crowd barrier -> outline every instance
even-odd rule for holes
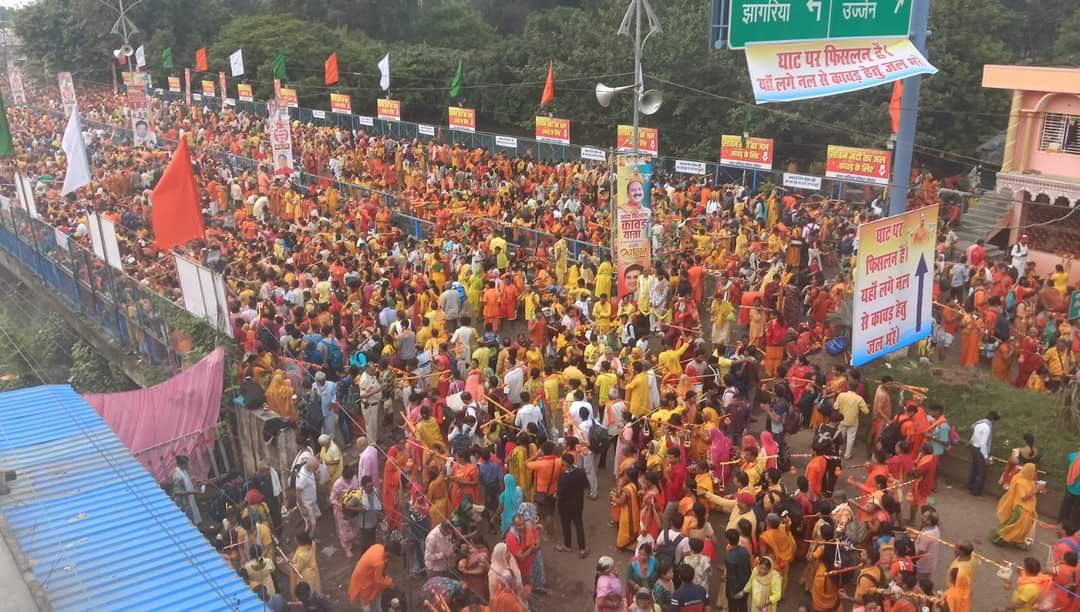
[[[183,366],[183,356],[174,346],[170,317],[193,317],[174,303],[120,271],[40,219],[32,218],[26,210],[10,204],[12,200],[5,200],[0,210],[0,248],[51,289],[72,310],[94,323],[126,351],[140,354],[152,366],[174,371]]]

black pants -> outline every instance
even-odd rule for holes
[[[613,448],[616,440],[615,436],[609,436],[609,437],[603,448],[598,451],[599,457],[597,468],[598,472],[606,467],[608,451]],[[619,457],[614,459],[618,461]]]
[[[728,612],[748,612],[748,607],[749,601],[747,596],[739,598],[734,598],[730,596],[727,596]]]
[[[1059,522],[1063,522],[1067,520],[1071,521],[1075,527],[1077,520],[1080,519],[1080,496],[1070,494],[1066,493],[1059,515]]]
[[[971,452],[971,466],[969,476],[968,488],[971,495],[980,496],[984,489],[986,470],[986,459],[978,448],[972,447]]]
[[[558,509],[563,536],[563,543],[566,548],[571,548],[572,544],[571,535],[571,528],[572,524],[576,529],[576,533],[579,546],[579,550],[586,550],[585,532],[583,527],[582,510],[570,511],[564,511],[562,508]]]

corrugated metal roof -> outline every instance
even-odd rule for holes
[[[55,610],[263,610],[262,604],[123,445],[102,419],[68,386],[53,385],[0,394],[0,469],[18,471],[9,495],[0,496],[0,506]]]

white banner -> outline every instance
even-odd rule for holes
[[[70,115],[71,111],[76,107],[76,95],[73,83],[72,73],[68,72],[62,72],[58,74],[58,81],[65,118]]]
[[[116,269],[122,271],[123,267],[115,230],[115,223],[95,213],[89,213],[88,222],[93,250],[98,257]]]
[[[244,74],[244,64],[243,60],[242,49],[239,49],[229,56],[230,68],[232,77],[240,76]]]
[[[197,317],[205,319],[224,334],[232,337],[232,327],[229,319],[225,284],[222,276],[199,264],[174,253],[174,259],[181,287],[185,309]]]
[[[514,137],[496,135],[495,140],[495,144],[498,146],[510,148],[516,148],[518,145],[518,140]]]
[[[419,134],[429,136],[435,136],[435,131],[433,126],[420,124],[418,126],[418,130]]]
[[[369,116],[357,115],[357,123],[364,126],[373,127],[374,125],[374,118]]]
[[[702,162],[686,160],[680,160],[676,160],[675,168],[676,172],[698,175],[704,175],[706,172],[706,164]]]
[[[36,203],[33,190],[33,185],[29,177],[20,174],[17,171],[14,176],[17,199],[20,206],[29,213],[32,218],[38,218],[38,214],[36,208]]]
[[[318,109],[313,109],[312,112],[313,117],[317,119],[326,119],[326,112],[322,110]]]
[[[275,101],[269,101],[268,106],[268,136],[271,144],[274,174],[280,176],[290,176],[294,170],[294,164],[291,137],[291,128],[288,107],[280,105]]]
[[[594,161],[606,161],[606,154],[604,150],[590,147],[583,146],[580,151],[580,155],[582,159]]]
[[[223,103],[227,106],[236,106],[236,100],[233,98],[225,98]]]
[[[822,177],[784,172],[783,175],[783,186],[787,188],[804,189],[817,191],[821,189],[822,183]]]

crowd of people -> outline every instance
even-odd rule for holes
[[[238,367],[245,407],[275,412],[300,449],[286,472],[264,464],[250,479],[234,481],[206,519],[224,556],[273,607],[292,599],[310,610],[330,609],[319,571],[318,527],[331,521],[341,555],[356,559],[346,596],[365,610],[528,611],[546,596],[545,564],[574,553],[587,560],[603,528],[584,528],[587,504],[604,504],[615,546],[632,556],[625,568],[605,554],[596,560],[595,610],[776,610],[780,600],[794,598],[813,610],[978,610],[973,602],[974,546],[959,541],[944,585],[931,580],[943,560],[940,516],[932,501],[938,463],[959,439],[942,406],[921,390],[884,377],[878,382],[823,357],[825,342],[848,334],[856,228],[881,214],[877,198],[865,205],[771,189],[756,193],[740,185],[713,186],[707,178],[655,174],[652,183],[654,264],[620,300],[607,250],[610,170],[603,164],[514,158],[439,142],[402,141],[334,127],[292,125],[296,172],[276,175],[269,166],[264,119],[247,114],[158,101],[156,129],[162,140],[190,139],[207,232],[181,250],[225,273],[230,289],[230,325],[244,355]],[[961,366],[989,360],[993,377],[1038,390],[1063,385],[1075,370],[1074,335],[1066,319],[1068,265],[1044,279],[1027,262],[1023,238],[1005,260],[989,261],[982,243],[955,254],[955,237],[944,223],[939,238],[934,335],[919,350],[943,360],[957,338]],[[39,215],[73,240],[89,242],[85,214],[93,210],[117,222],[126,272],[148,287],[181,299],[170,257],[155,247],[149,224],[149,194],[170,152],[131,147],[114,125],[124,125],[123,98],[89,89],[79,93],[95,182],[74,197],[59,197],[61,115],[26,107],[9,109],[21,172],[35,179]],[[1026,562],[1013,597],[1021,611],[1053,597],[1061,610],[1077,609],[1077,508],[1067,508],[1052,566]],[[992,540],[1022,545],[1032,537],[1037,492],[1033,442],[1016,453]],[[981,495],[996,412],[973,426],[971,492]],[[401,589],[389,575],[388,561],[396,555],[424,585],[419,594]],[[431,221],[431,233],[420,239],[395,224],[396,212]],[[868,463],[850,467],[863,415],[869,415]],[[810,428],[810,453],[791,452],[790,437]],[[1068,485],[1080,487],[1080,463],[1073,456]],[[530,229],[546,236],[525,248],[523,233]],[[569,240],[594,244],[572,256]],[[614,483],[602,502],[601,479]]]

